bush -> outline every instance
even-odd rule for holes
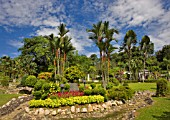
[[[39,76],[36,78],[48,80],[52,78],[52,73],[48,72],[43,72],[37,75]]]
[[[87,96],[91,95],[92,91],[90,89],[86,89],[85,91],[84,89],[84,95],[88,95]]]
[[[80,85],[79,87],[79,91],[82,92],[83,92],[85,88],[84,89],[84,85]]]
[[[35,91],[33,94],[33,95],[36,100],[40,99],[42,94],[41,91]]]
[[[36,83],[37,82],[37,78],[35,76],[31,75],[30,75],[26,78],[25,83],[25,85],[30,87],[34,87],[34,86]]]
[[[123,86],[129,86],[128,83],[123,83]]]
[[[96,86],[96,83],[91,83],[90,85],[92,88],[93,90]]]
[[[97,88],[92,89],[92,94],[95,95],[100,95],[104,96],[106,94],[106,90],[104,88],[100,87],[99,88],[95,87]]]
[[[71,106],[76,104],[80,104],[78,105],[83,104],[98,103],[104,102],[104,97],[99,95],[94,95],[96,96],[85,96],[71,97],[67,98],[53,99],[48,99],[50,98],[43,100],[32,100],[29,102],[29,106],[31,107],[35,107],[37,108],[41,107],[56,108],[61,106],[65,106],[67,105]]]
[[[48,93],[51,87],[50,83],[44,83],[42,87],[42,88],[46,94],[47,93]]]
[[[110,78],[110,82],[111,82],[116,86],[120,85],[119,84],[119,81],[115,78]]]
[[[43,93],[45,94],[42,94],[41,99],[44,100],[48,98],[48,94],[47,93]]]
[[[70,84],[68,83],[66,83],[64,87],[65,91],[69,91],[70,87]]]
[[[109,99],[118,100],[127,100],[131,98],[132,98],[134,91],[128,87],[121,86],[118,88],[113,88],[108,91],[108,97]]]
[[[22,86],[26,86],[25,82],[28,76],[27,74],[26,76],[22,77],[20,85],[21,84]]]
[[[108,85],[107,83],[106,88],[107,90],[112,88],[114,85],[112,82],[108,82]]]
[[[1,77],[0,75],[0,81],[1,85],[5,87],[9,86],[9,79],[11,79],[7,76],[2,75]]]
[[[44,80],[37,80],[39,81],[35,84],[34,89],[36,91],[42,90],[41,89],[42,87],[45,82]]]
[[[157,83],[156,96],[165,96],[167,94],[168,88],[168,84],[166,79],[161,78],[161,79],[158,80]]]

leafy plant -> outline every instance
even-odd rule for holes
[[[36,83],[37,82],[37,78],[35,76],[31,75],[30,75],[26,78],[25,83],[25,85],[30,87],[34,87],[34,86]]]
[[[167,94],[168,88],[168,84],[166,79],[160,78],[157,82],[156,96],[165,96]]]

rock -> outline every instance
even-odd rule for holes
[[[50,110],[46,109],[44,112],[45,115],[49,115],[50,114]]]
[[[61,113],[62,111],[63,110],[59,109],[58,108],[57,113]]]
[[[3,105],[2,108],[5,108],[6,106],[7,105]]]
[[[10,101],[6,103],[6,106],[9,106],[11,102],[12,101]]]
[[[103,103],[102,106],[104,109],[107,109],[107,107],[105,103]]]
[[[20,102],[23,102],[25,100],[21,99],[20,98]]]
[[[93,108],[91,104],[89,104],[88,107],[88,112],[93,112]]]
[[[34,114],[34,115],[38,115],[39,111],[38,109],[37,109]]]
[[[25,107],[25,112],[27,113],[31,112],[30,111],[29,107]]]
[[[79,113],[80,112],[80,108],[76,108],[76,113]]]
[[[82,108],[81,111],[83,113],[87,113],[87,108]]]
[[[106,102],[106,106],[111,107],[112,106],[112,102],[111,101],[107,101],[109,102]]]
[[[146,97],[148,98],[144,98],[146,99],[144,100],[147,104],[152,105],[153,101],[150,97]]]
[[[72,113],[75,113],[75,106],[71,106],[71,109],[70,109]]]
[[[117,105],[116,101],[112,101],[112,106],[117,106]]]
[[[117,105],[122,105],[124,103],[121,101],[116,101]]]
[[[39,115],[44,115],[44,109],[43,108],[39,108]]]
[[[15,101],[16,99],[17,98],[12,98],[11,102],[12,101]]]
[[[57,113],[55,109],[54,111],[52,111],[51,115],[53,115],[53,116],[57,115]]]

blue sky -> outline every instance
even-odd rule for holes
[[[110,27],[113,27],[119,30],[120,34],[114,36],[120,41],[117,43],[112,43],[116,46],[119,47],[122,42],[123,38],[125,34],[129,29],[133,29],[136,33],[138,37],[138,41],[140,41],[143,35],[147,34],[155,45],[155,51],[159,50],[165,45],[170,44],[170,0],[0,0],[0,57],[6,55],[13,57],[17,57],[20,53],[16,50],[24,44],[20,42],[24,39],[32,36],[43,35],[48,35],[52,33],[57,34],[57,26],[61,23],[65,23],[70,31],[69,35],[72,37],[72,42],[80,54],[84,54],[88,56],[94,53],[99,54],[98,50],[95,45],[92,41],[88,39],[88,34],[86,31],[86,29],[92,28],[92,24],[96,24],[100,20],[110,22]]]

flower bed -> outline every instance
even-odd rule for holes
[[[100,95],[95,95],[93,96],[83,96],[71,97],[67,98],[53,99],[47,98],[49,99],[43,100],[32,100],[29,102],[29,106],[32,107],[38,108],[40,107],[55,108],[62,106],[67,106],[67,105],[71,106],[76,104],[80,104],[78,105],[83,104],[98,103],[104,102],[104,97]]]
[[[78,96],[83,96],[84,94],[84,92],[76,91],[72,91],[68,92],[62,92],[64,93],[60,92],[54,92],[49,94],[48,97],[51,98],[66,98]]]

